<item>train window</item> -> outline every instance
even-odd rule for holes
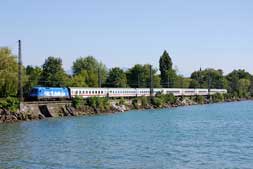
[[[86,91],[86,94],[88,94],[88,91]]]
[[[95,91],[95,94],[97,94],[97,91]]]
[[[101,94],[103,94],[103,91],[101,91]]]
[[[91,94],[91,91],[89,91],[89,94]]]
[[[92,91],[92,94],[94,94],[94,91]]]
[[[78,91],[74,92],[77,94],[75,95],[78,95]]]

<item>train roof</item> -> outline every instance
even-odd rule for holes
[[[48,87],[40,86],[36,86],[32,88],[35,89],[66,89],[68,87]]]

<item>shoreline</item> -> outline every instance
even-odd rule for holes
[[[85,106],[81,108],[74,108],[73,105],[52,105],[48,106],[50,110],[48,115],[38,111],[42,111],[36,108],[34,109],[30,107],[25,107],[20,113],[19,111],[15,112],[7,111],[9,110],[0,109],[0,124],[8,123],[12,123],[26,121],[41,120],[49,118],[65,117],[78,116],[90,116],[95,115],[112,114],[131,111],[134,110],[146,110],[167,109],[181,107],[191,106],[198,105],[204,105],[222,103],[229,103],[234,102],[249,101],[253,98],[231,99],[226,99],[222,101],[216,102],[210,102],[210,100],[205,100],[202,104],[185,97],[180,101],[175,102],[177,103],[171,104],[167,103],[161,106],[157,106],[150,104],[144,106],[138,103],[134,107],[133,102],[134,99],[129,99],[127,104],[117,104],[121,101],[110,100],[110,104],[108,108],[104,110],[98,108],[94,108],[89,106]]]

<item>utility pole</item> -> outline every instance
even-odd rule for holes
[[[150,97],[153,97],[153,82],[152,69],[152,65],[150,65]]]
[[[23,93],[22,78],[22,59],[21,44],[21,40],[18,40],[18,95],[20,102],[20,104],[23,100]]]
[[[138,88],[140,88],[140,78],[139,75],[140,77],[139,73],[140,74],[139,72],[137,76],[138,84]]]
[[[210,72],[208,72],[208,95],[210,99],[211,84],[211,81]]]

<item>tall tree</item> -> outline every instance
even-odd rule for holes
[[[43,70],[42,71],[40,80],[40,84],[45,86],[56,87],[65,86],[68,80],[68,77],[62,66],[62,61],[60,58],[49,56],[45,61],[45,62],[42,67]]]
[[[250,80],[248,79],[240,79],[239,82],[238,90],[239,92],[239,96],[242,97],[248,97],[250,94]]]
[[[81,87],[88,87],[87,80],[88,82],[88,72],[84,70],[82,71],[78,74],[72,76],[70,82],[69,80],[68,86]]]
[[[135,65],[127,71],[127,81],[129,86],[134,88],[138,88],[149,87],[150,83],[150,65],[146,64],[146,65],[135,64],[137,65]],[[156,87],[160,87],[160,78],[157,74],[157,70],[153,68],[152,68],[153,86]]]
[[[31,90],[31,88],[39,84],[39,82],[42,71],[41,67],[35,66],[35,67],[28,65],[26,68],[26,74],[28,79],[26,84],[24,86],[24,95],[26,96],[28,95],[30,90]]]
[[[124,71],[124,70],[121,69],[117,67],[110,69],[106,82],[106,86],[109,87],[126,87],[127,85],[127,80],[126,75]]]
[[[104,83],[106,79],[107,70],[105,65],[103,63],[99,62],[92,56],[87,56],[89,57],[81,57],[74,61],[72,68],[74,75],[77,75],[84,71],[88,72],[87,73],[87,77],[85,77],[86,81],[84,82],[90,87],[98,87],[99,83],[98,85],[99,80],[98,78],[100,75],[102,83]]]
[[[250,96],[253,97],[253,77],[251,77],[250,82]]]
[[[14,56],[9,48],[0,48],[0,97],[15,96],[16,96],[18,88],[18,80],[17,76],[18,72],[18,65],[16,56]]]
[[[166,50],[165,50],[160,58],[159,63],[159,68],[161,75],[161,85],[164,87],[172,87],[174,85],[176,77],[176,73],[172,66],[173,66],[173,64],[171,58]]]
[[[235,70],[230,73],[226,76],[226,78],[228,81],[228,91],[233,94],[237,96],[244,97],[244,95],[248,92],[245,92],[247,89],[249,93],[250,87],[248,86],[248,82],[251,82],[252,78],[252,75],[248,72],[244,71],[246,70],[238,69],[240,70]],[[242,80],[243,79],[245,80]],[[244,88],[246,89],[243,89]]]
[[[192,80],[190,86],[190,87],[195,88],[208,88],[208,87],[212,88],[216,88],[220,89],[223,88],[227,88],[227,81],[224,77],[223,75],[223,71],[218,69],[219,70],[211,69],[204,69],[206,70],[202,70],[196,71],[191,74],[191,78]]]
[[[191,83],[192,79],[183,77],[184,76],[180,75],[179,76],[178,75],[174,85],[175,86],[178,88],[189,88]]]

